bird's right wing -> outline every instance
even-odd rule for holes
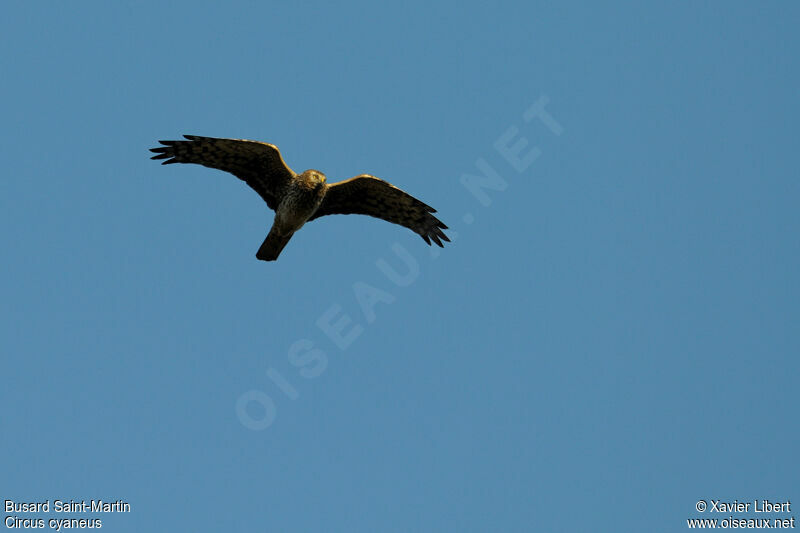
[[[244,181],[263,198],[271,209],[276,210],[283,190],[295,174],[283,160],[279,151],[274,145],[255,141],[184,135],[186,141],[158,141],[165,146],[149,149],[156,154],[150,159],[166,159],[161,164],[182,163],[193,163],[229,172]]]

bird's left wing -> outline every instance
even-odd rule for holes
[[[443,247],[442,241],[451,241],[442,230],[448,228],[433,215],[436,210],[387,182],[371,175],[361,175],[350,179],[330,185],[321,204],[315,213],[309,220],[332,214],[362,214],[378,218],[407,227],[418,234],[430,245],[432,239],[438,246]]]
[[[263,198],[271,209],[276,210],[283,189],[295,175],[283,160],[277,147],[271,144],[247,140],[218,138],[184,135],[186,141],[158,141],[165,146],[149,149],[156,154],[152,159],[166,159],[161,164],[182,163],[193,163],[229,172],[244,181]]]

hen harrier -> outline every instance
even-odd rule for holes
[[[158,141],[165,146],[149,149],[157,154],[151,159],[166,159],[161,164],[182,163],[194,163],[229,172],[245,182],[262,197],[268,207],[276,212],[272,228],[256,254],[258,260],[275,261],[294,233],[308,221],[327,215],[338,214],[365,214],[407,227],[418,234],[430,245],[432,241],[443,248],[442,241],[450,241],[443,231],[448,227],[432,215],[436,210],[387,182],[371,175],[364,174],[330,185],[326,184],[326,176],[317,170],[308,170],[298,175],[284,162],[276,146],[256,141],[184,135],[186,141]]]

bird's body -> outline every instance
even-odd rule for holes
[[[298,175],[286,165],[276,147],[270,144],[253,141],[192,136],[186,135],[186,141],[160,141],[164,146],[150,149],[157,154],[153,159],[165,159],[162,164],[179,163],[195,163],[233,173],[255,190],[276,213],[272,228],[256,255],[258,259],[269,261],[276,259],[291,238],[307,221],[331,214],[365,214],[405,226],[419,234],[429,245],[432,241],[441,247],[443,241],[449,241],[443,230],[448,228],[433,215],[434,209],[383,180],[367,174],[329,185],[324,174],[310,169]]]
[[[277,207],[273,225],[267,238],[257,252],[256,258],[268,261],[276,259],[293,234],[301,228],[315,213],[324,199],[327,190],[326,177],[320,172],[313,170],[307,170],[299,175],[286,186],[284,194]]]

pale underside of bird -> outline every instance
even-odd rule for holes
[[[260,195],[270,209],[276,212],[271,230],[255,255],[259,260],[275,261],[290,239],[306,222],[326,215],[341,214],[364,214],[401,225],[417,233],[430,245],[432,241],[443,248],[442,241],[450,241],[443,231],[448,228],[433,215],[436,210],[380,178],[366,174],[328,185],[324,173],[311,169],[297,175],[284,161],[278,149],[273,145],[256,141],[183,135],[187,140],[158,141],[165,146],[149,149],[157,154],[151,159],[165,159],[161,164],[182,163],[193,163],[229,172],[242,180]]]

